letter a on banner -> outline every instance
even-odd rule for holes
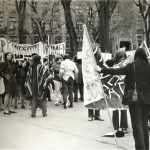
[[[82,59],[82,70],[83,74],[84,88],[84,105],[89,108],[101,108],[101,100],[104,100],[104,94],[102,84],[99,75],[96,70],[96,63],[92,48],[92,47],[89,36],[87,30],[86,26],[84,24],[83,26],[83,39],[82,54],[83,58]]]

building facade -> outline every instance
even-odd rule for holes
[[[45,39],[43,42],[51,44],[66,42],[66,50],[69,51],[70,49],[70,39],[66,29],[63,8],[60,2],[58,3],[47,0],[42,1],[36,1],[30,0],[26,7],[26,14],[24,26],[23,37],[23,42],[29,44],[33,44],[41,40],[39,34],[45,34]],[[144,39],[144,29],[143,22],[138,9],[132,1],[125,1],[121,0],[117,5],[112,16],[111,25],[111,43],[112,51],[114,54],[116,50],[122,47],[126,47],[126,50],[130,50],[135,49],[141,44]],[[82,27],[83,23],[86,23],[88,27],[90,35],[94,37],[94,32],[95,32],[99,23],[98,16],[96,12],[96,7],[94,1],[77,1],[73,0],[71,4],[71,8],[72,16],[74,24],[78,39],[78,43],[79,51],[83,50],[82,49],[82,41],[83,31]],[[15,42],[18,42],[18,18],[16,10],[15,1],[13,0],[0,0],[0,37],[3,37]],[[34,13],[33,7],[36,11]]]

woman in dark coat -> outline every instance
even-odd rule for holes
[[[12,110],[11,112],[11,106],[12,98],[14,95],[16,91],[16,80],[15,76],[16,72],[16,68],[15,63],[11,60],[13,60],[13,55],[11,53],[7,53],[5,56],[5,61],[2,66],[0,71],[4,79],[5,91],[4,106],[4,114],[11,114]]]
[[[125,91],[129,90],[133,90],[135,86],[135,81],[136,83],[136,88],[138,96],[137,101],[133,103],[129,104],[129,108],[131,119],[133,131],[133,135],[135,142],[135,146],[136,150],[148,150],[149,148],[149,142],[148,123],[148,117],[150,110],[150,66],[148,62],[147,56],[145,50],[141,48],[138,48],[135,53],[134,60],[134,62],[129,64],[124,67],[116,69],[110,68],[109,69],[107,68],[99,69],[99,71],[107,74],[120,75],[126,75],[125,84]],[[135,66],[135,70],[134,72],[134,68]]]

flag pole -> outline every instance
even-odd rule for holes
[[[108,106],[108,105],[105,94],[104,95],[104,91],[102,88],[102,93],[103,91],[104,98],[106,105],[107,110],[111,124],[111,126],[113,130],[114,135],[117,148],[117,150],[119,150],[119,148],[116,136],[114,132],[115,131],[112,123],[110,112]],[[86,31],[87,35],[88,41],[90,41],[90,39],[89,35],[87,31],[86,25],[84,23],[83,28],[85,33]],[[91,54],[93,54],[94,62],[96,67],[96,62],[93,51],[92,52]],[[91,41],[89,45],[90,45],[90,50],[92,50],[92,48]],[[99,77],[98,78],[98,79],[101,84],[101,81]],[[99,76],[98,72],[97,75],[98,76]]]

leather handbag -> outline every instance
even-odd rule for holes
[[[125,91],[122,99],[122,104],[126,105],[130,105],[132,103],[136,102],[138,100],[137,95],[136,85],[136,81],[135,68],[135,64],[133,64],[134,73],[135,81],[135,85],[133,90],[129,90]]]

